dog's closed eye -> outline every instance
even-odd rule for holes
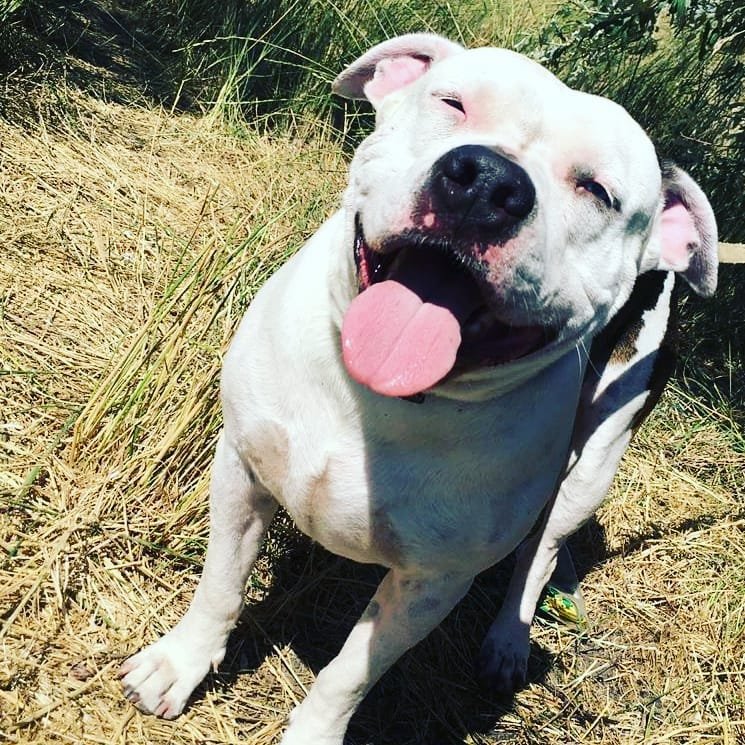
[[[459,111],[462,113],[465,113],[465,109],[462,102],[458,99],[453,97],[441,97],[441,101],[450,107]]]
[[[586,178],[584,179],[580,179],[577,183],[577,188],[586,191],[604,204],[609,209],[614,207],[614,200],[612,200],[607,190],[598,182],[592,179]]]

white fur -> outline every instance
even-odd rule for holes
[[[475,574],[501,560],[521,543],[547,504],[543,526],[523,546],[508,597],[483,647],[484,664],[490,677],[507,689],[524,679],[528,650],[528,630],[540,591],[551,573],[559,544],[599,505],[629,439],[632,420],[646,399],[649,374],[644,361],[659,345],[666,325],[670,283],[639,340],[637,359],[601,370],[596,395],[629,369],[639,391],[609,406],[587,398],[583,383],[591,338],[627,300],[640,270],[656,264],[646,251],[651,234],[656,235],[651,251],[660,253],[657,226],[662,208],[661,176],[652,144],[624,110],[608,101],[570,90],[537,64],[504,49],[465,50],[431,35],[412,35],[378,46],[340,76],[336,89],[359,98],[381,61],[413,54],[426,61],[419,79],[376,97],[378,126],[356,153],[341,208],[295,256],[267,282],[250,307],[226,356],[222,384],[224,427],[212,475],[210,540],[204,572],[189,612],[171,633],[126,662],[121,673],[127,695],[143,710],[169,717],[180,714],[193,687],[223,657],[227,636],[238,615],[245,581],[278,502],[284,506],[300,528],[332,551],[356,560],[383,564],[391,569],[336,659],[320,673],[307,698],[293,714],[283,744],[341,745],[350,715],[375,681],[403,652],[427,634],[466,592]],[[422,405],[376,394],[352,381],[341,362],[339,333],[344,313],[358,291],[352,254],[355,215],[359,215],[371,247],[411,225],[414,203],[436,158],[462,144],[481,144],[508,156],[525,168],[536,188],[536,213],[507,243],[488,254],[490,279],[512,322],[558,324],[560,335],[548,348],[516,362],[469,372],[433,388]],[[622,206],[619,211],[607,209],[576,183],[578,172],[594,175]],[[441,100],[455,95],[464,103],[465,116]]]

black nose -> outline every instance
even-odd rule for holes
[[[521,166],[484,146],[474,145],[465,145],[449,151],[439,158],[432,168],[431,190],[433,211],[442,223],[465,237],[492,241],[505,236],[532,211],[535,201],[535,189],[528,174]]]

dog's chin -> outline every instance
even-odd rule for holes
[[[507,310],[500,302],[487,277],[486,265],[448,240],[413,229],[385,239],[378,248],[372,249],[366,241],[359,216],[356,218],[354,256],[360,293],[378,282],[393,280],[409,288],[423,301],[444,307],[456,318],[460,327],[461,340],[450,376],[473,369],[506,364],[533,355],[540,355],[555,345],[559,336],[559,329],[543,324],[517,324],[507,320]]]

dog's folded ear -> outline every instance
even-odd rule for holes
[[[696,182],[684,171],[670,163],[664,163],[662,169],[662,184],[664,205],[655,230],[652,243],[659,246],[658,268],[679,272],[696,292],[703,296],[711,296],[716,289],[718,260],[717,247],[717,228],[713,211],[706,197]]]
[[[433,63],[465,50],[456,43],[437,35],[424,33],[413,33],[390,39],[375,46],[346,68],[333,82],[332,90],[340,96],[355,99],[368,99],[376,108],[387,95],[411,83],[425,73]]]

